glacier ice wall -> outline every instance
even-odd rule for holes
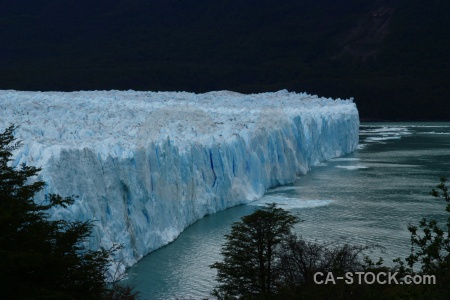
[[[293,182],[298,175],[306,173],[312,164],[354,151],[358,142],[359,117],[355,104],[350,100],[335,100],[284,91],[247,95],[224,91],[201,94],[165,92],[106,91],[63,93],[59,92],[34,92],[0,91],[0,130],[13,123],[21,127],[14,133],[18,139],[23,140],[23,146],[14,153],[14,166],[23,163],[44,168],[39,175],[47,184],[44,193],[57,193],[63,196],[78,195],[78,200],[72,207],[53,209],[52,217],[70,220],[97,220],[94,234],[90,241],[92,247],[104,246],[109,247],[114,243],[125,244],[122,254],[126,265],[131,265],[144,255],[174,240],[183,229],[205,215],[260,198],[268,188]]]

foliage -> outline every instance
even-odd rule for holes
[[[258,280],[261,273],[257,268],[257,259],[255,255],[258,249],[251,221],[262,212],[258,211],[251,215],[243,218],[241,222],[235,223],[230,234],[226,235],[227,241],[221,250],[225,261],[211,266],[218,269],[217,279],[219,284],[214,293],[221,299],[360,299],[450,299],[450,216],[447,220],[446,229],[441,229],[435,220],[422,219],[418,227],[410,224],[408,228],[411,234],[411,254],[404,259],[397,258],[395,267],[384,266],[381,257],[376,263],[364,255],[364,251],[380,247],[375,245],[363,246],[354,246],[346,244],[308,242],[287,232],[280,236],[270,261],[274,280],[269,290],[263,290]],[[313,275],[319,272],[326,274],[332,273],[334,277],[345,278],[345,273],[370,272],[376,275],[395,274],[399,284],[371,284],[361,283],[345,284],[343,280],[328,284],[315,284]],[[402,283],[406,275],[435,275],[436,284],[407,285]],[[450,213],[450,198],[445,178],[441,178],[441,183],[430,194],[447,202],[446,211]],[[415,265],[419,265],[419,270],[414,270]],[[419,227],[423,232],[419,234]],[[283,214],[289,215],[288,211]]]
[[[408,229],[411,235],[411,250],[410,255],[403,260],[398,258],[393,261],[397,263],[396,269],[404,276],[417,274],[435,275],[437,279],[437,287],[433,288],[450,297],[450,291],[448,287],[450,284],[450,216],[447,219],[446,229],[442,229],[438,224],[436,220],[426,220],[424,217],[419,223],[419,227],[409,224]],[[450,212],[450,196],[448,193],[448,188],[445,183],[447,179],[442,177],[439,184],[435,187],[442,192],[433,189],[430,193],[432,196],[440,199],[444,199],[447,203],[445,211]],[[419,272],[414,269],[414,265],[419,265]],[[419,234],[419,228],[422,230],[423,234]]]
[[[112,287],[107,290],[105,295],[102,300],[133,300],[138,299],[139,295],[139,291],[134,291],[132,287],[128,286],[124,286],[116,283],[113,283]]]
[[[220,299],[225,299],[229,297],[250,297],[274,293],[276,283],[280,275],[279,270],[277,270],[279,246],[286,237],[290,235],[293,225],[299,221],[297,218],[274,204],[268,204],[262,209],[250,215],[243,217],[240,222],[236,222],[232,225],[231,232],[225,236],[226,242],[222,248],[223,262],[216,262],[211,267],[217,269],[217,279],[219,284],[213,293]]]
[[[305,241],[293,235],[283,242],[283,250],[281,254],[280,264],[282,276],[282,285],[287,286],[293,286],[314,283],[314,274],[318,272],[325,274],[331,272],[336,276],[342,276],[347,272],[355,272],[364,270],[367,265],[360,258],[365,251],[375,247],[371,245],[363,246],[354,246],[347,244],[338,245],[334,242],[326,243],[318,243],[309,241]]]
[[[70,222],[62,220],[50,220],[47,210],[59,206],[64,208],[74,203],[76,197],[68,197],[64,198],[56,194],[47,195],[43,203],[38,203],[34,201],[35,194],[44,188],[45,183],[35,179],[41,169],[31,166],[22,165],[17,169],[10,167],[12,152],[20,147],[20,142],[16,142],[13,133],[17,127],[10,125],[0,136],[0,291],[0,299],[100,299],[107,296],[111,299],[120,299],[119,297],[111,298],[112,293],[107,287],[107,272],[114,254],[121,246],[114,246],[109,249],[89,250],[85,248],[84,242],[90,235],[94,225],[92,221],[77,222]]]

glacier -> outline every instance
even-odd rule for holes
[[[75,204],[67,208],[54,208],[50,213],[52,218],[70,220],[96,220],[93,234],[88,243],[90,248],[109,247],[117,243],[125,245],[120,254],[123,263],[122,268],[132,265],[148,253],[172,241],[188,226],[204,216],[230,207],[259,199],[269,188],[293,182],[315,164],[354,151],[358,145],[359,127],[358,110],[352,100],[330,99],[307,94],[282,91],[271,93],[249,94],[221,91],[199,94],[180,92],[97,91],[61,92],[32,92],[5,90],[0,92],[0,131],[12,124],[21,126],[14,133],[16,138],[23,141],[23,146],[14,152],[13,165],[26,164],[43,168],[38,177],[47,183],[44,190],[36,197],[36,201],[43,201],[45,194],[56,193],[64,196],[79,195]]]

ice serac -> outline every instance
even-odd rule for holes
[[[174,240],[182,230],[205,215],[260,198],[268,188],[293,182],[298,175],[306,173],[311,165],[352,151],[357,147],[359,122],[358,112],[352,100],[329,99],[284,91],[247,95],[224,91],[201,94],[164,92],[106,91],[78,92],[73,93],[0,91],[0,124],[3,129],[11,123],[21,126],[14,134],[23,141],[24,146],[15,152],[14,165],[23,163],[43,167],[40,178],[48,183],[44,193],[56,193],[65,196],[78,194],[79,198],[73,206],[52,210],[52,217],[70,220],[97,220],[94,235],[90,241],[91,247],[106,246],[119,243],[124,244],[123,255],[126,265],[131,265],[144,255]]]

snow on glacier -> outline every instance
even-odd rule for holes
[[[359,121],[358,112],[352,100],[328,99],[301,93],[278,92],[246,95],[227,91],[198,94],[182,92],[87,91],[65,93],[61,92],[22,92],[9,90],[0,92],[0,131],[12,123],[19,126],[14,135],[24,143],[14,154],[13,165],[25,164],[43,167],[39,177],[47,183],[44,193],[57,193],[63,196],[79,195],[77,202],[66,209],[60,208],[51,211],[52,217],[70,220],[97,220],[93,236],[89,242],[91,247],[108,247],[119,242],[125,246],[121,254],[126,266],[132,265],[144,255],[174,240],[183,229],[204,216],[232,206],[259,199],[268,188],[293,182],[300,175],[306,173],[311,165],[351,152],[357,148]]]

